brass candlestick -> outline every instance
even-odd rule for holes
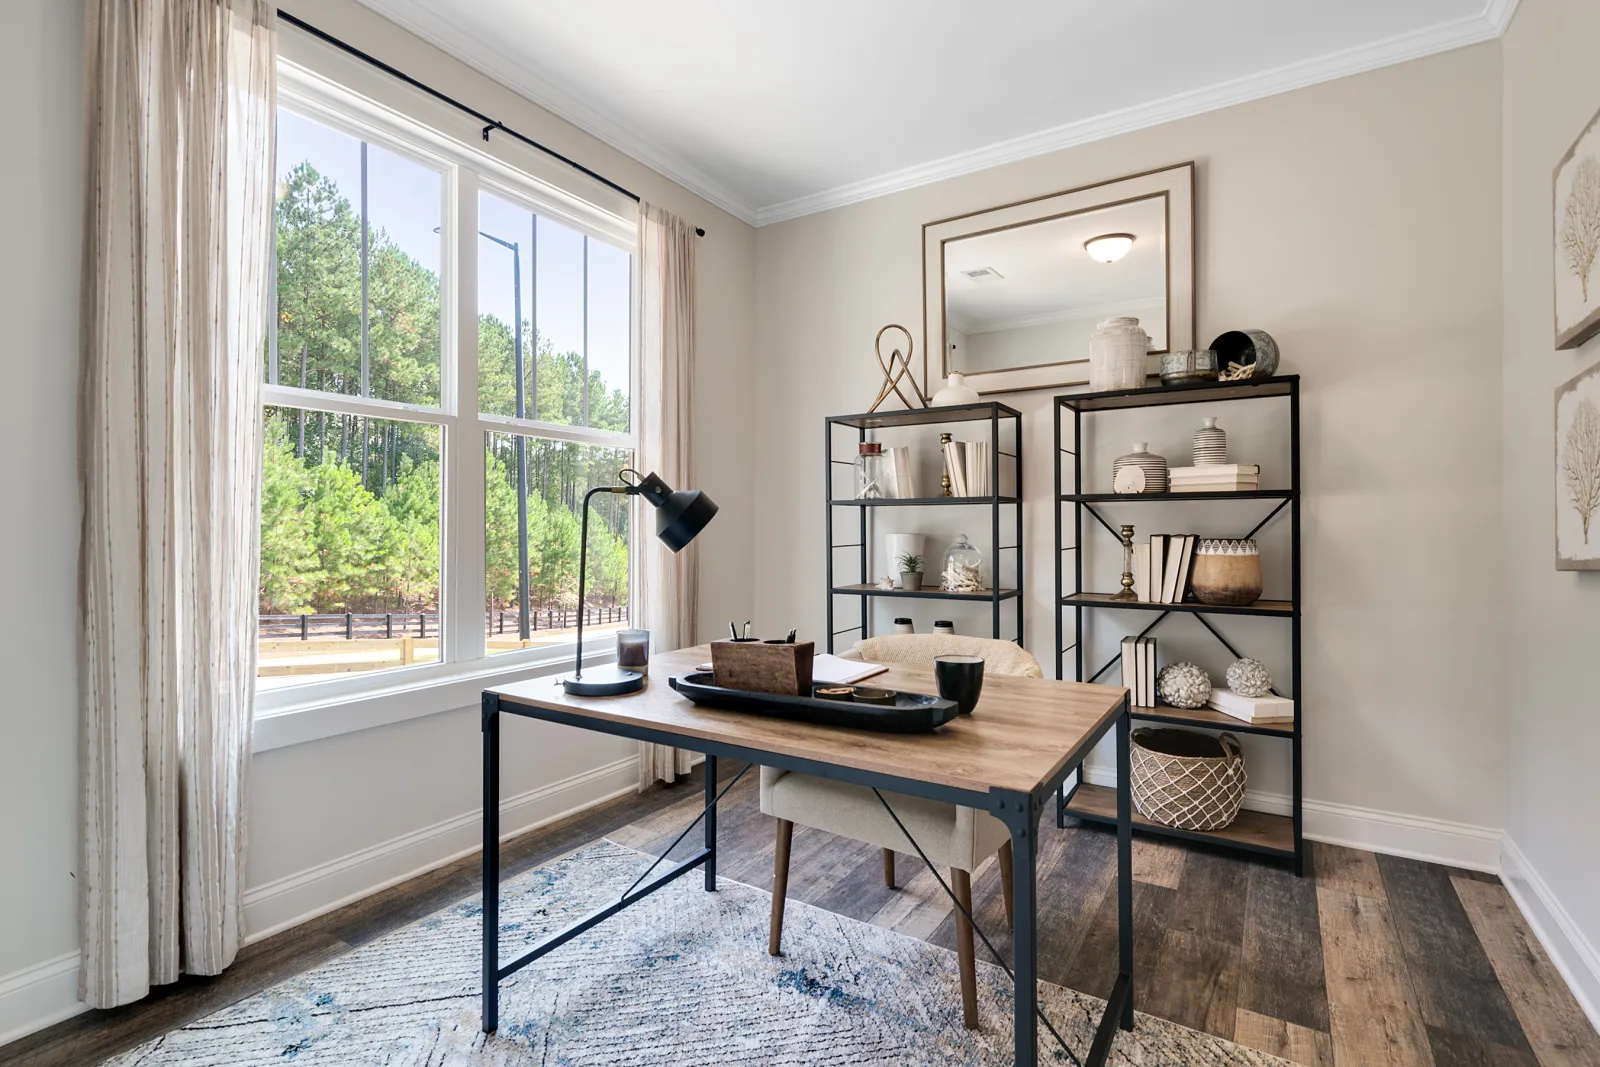
[[[943,459],[941,478],[941,497],[953,497],[952,486],[949,470],[949,453],[947,447],[952,441],[952,434],[948,432],[940,432],[941,455]]]
[[[1132,572],[1133,564],[1133,545],[1134,525],[1123,524],[1120,531],[1124,550],[1124,568],[1121,580],[1122,590],[1110,598],[1113,601],[1125,602],[1131,601],[1137,602],[1139,598],[1134,591],[1135,578]]]

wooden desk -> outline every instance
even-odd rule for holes
[[[704,867],[706,891],[715,891],[717,758],[726,757],[986,810],[1011,830],[1013,859],[1016,1065],[1032,1067],[1037,1063],[1037,830],[1044,806],[1113,726],[1117,735],[1119,974],[1085,1064],[1104,1064],[1116,1026],[1132,1028],[1132,810],[1127,790],[1130,722],[1126,689],[1038,679],[987,676],[976,711],[928,734],[899,735],[816,725],[695,705],[672,690],[667,680],[711,659],[708,645],[653,655],[646,690],[620,697],[569,697],[554,678],[536,679],[483,691],[483,1030],[496,1029],[499,981],[647,894],[698,867]],[[504,965],[498,956],[499,863],[499,726],[502,712],[706,753],[705,845],[698,853]],[[896,668],[871,680],[876,686],[936,693],[932,672]]]

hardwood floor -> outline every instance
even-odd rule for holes
[[[1139,1009],[1313,1067],[1600,1067],[1600,1041],[1496,877],[1331,846],[1315,845],[1306,876],[1218,851],[1140,838],[1135,841],[1136,996]],[[83,1014],[1,1049],[0,1059],[10,1067],[88,1066],[405,925],[477,891],[477,860],[474,855],[246,948],[225,976],[186,979],[124,1009]],[[1040,830],[1040,978],[1104,997],[1115,976],[1114,835],[1098,826],[1056,830],[1048,817]],[[899,857],[899,889],[885,888],[880,850],[797,826],[791,844],[789,897],[956,950],[956,928],[949,899],[915,856]],[[507,878],[603,836],[658,855],[699,810],[704,796],[695,781],[620,799],[519,837],[503,848]],[[719,818],[719,874],[771,891],[776,822],[759,813],[753,773],[729,791]],[[992,860],[972,875],[974,915],[1009,962],[999,871]]]

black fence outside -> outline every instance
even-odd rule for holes
[[[389,639],[407,636],[419,638],[438,637],[440,624],[438,612],[413,612],[409,613],[347,613],[259,616],[259,640],[368,639]],[[578,609],[543,609],[530,612],[529,623],[531,632],[573,629],[578,623]],[[590,607],[584,610],[584,626],[626,624],[629,620],[628,606]],[[519,631],[519,612],[513,610],[485,612],[485,632],[491,635],[517,635]]]

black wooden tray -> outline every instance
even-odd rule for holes
[[[957,718],[957,703],[937,696],[899,691],[893,704],[874,704],[738,690],[716,686],[712,672],[696,672],[668,678],[670,686],[695,703],[720,708],[749,712],[816,724],[901,733],[930,732]]]

